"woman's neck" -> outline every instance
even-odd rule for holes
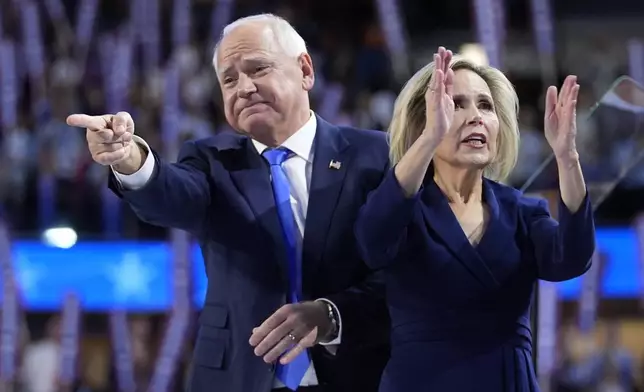
[[[450,203],[461,204],[468,204],[474,202],[482,202],[482,194],[483,174],[481,169],[463,169],[440,165],[434,165],[434,180],[438,186],[448,199]]]

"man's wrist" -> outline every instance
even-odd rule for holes
[[[315,301],[319,303],[325,313],[326,320],[328,321],[328,327],[325,332],[326,332],[319,341],[328,342],[332,341],[338,337],[339,328],[339,324],[338,317],[334,308],[328,301],[321,299],[319,300]]]
[[[113,169],[117,172],[124,175],[131,175],[135,173],[140,170],[147,157],[148,152],[145,148],[138,143],[134,142],[134,145],[131,152],[129,157],[121,162],[116,164],[112,165]]]

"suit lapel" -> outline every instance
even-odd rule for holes
[[[477,247],[478,253],[483,260],[498,261],[493,264],[490,263],[489,267],[493,274],[498,277],[505,275],[502,267],[512,265],[511,263],[502,262],[507,259],[508,252],[516,246],[516,236],[511,234],[516,233],[516,225],[507,222],[517,222],[516,215],[513,219],[510,215],[502,216],[509,213],[507,208],[501,211],[500,205],[490,180],[484,179],[484,200],[489,210],[489,221],[484,235]]]
[[[282,276],[287,282],[288,272],[288,264],[286,247],[284,241],[281,226],[274,199],[270,177],[270,170],[267,163],[259,154],[247,137],[242,143],[242,148],[236,152],[238,158],[232,166],[230,172],[233,181],[241,194],[247,201],[262,230],[275,247],[276,251],[273,256],[277,260],[282,272]],[[268,259],[272,255],[266,255]]]
[[[426,224],[447,247],[457,260],[462,263],[467,270],[486,288],[493,288],[499,285],[498,283],[466,236],[451,209],[446,198],[433,180],[426,181],[425,187],[421,196],[423,199],[423,214]]]
[[[302,258],[303,262],[303,288],[312,287],[310,284],[318,269],[322,258],[332,217],[339,198],[350,161],[350,151],[349,144],[338,128],[317,117],[317,127],[314,148],[314,157],[309,194],[309,200],[304,234]]]

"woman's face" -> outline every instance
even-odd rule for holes
[[[476,168],[483,169],[495,159],[497,151],[497,139],[499,131],[499,122],[490,90],[486,82],[475,72],[466,69],[456,70],[454,76],[453,96],[455,104],[455,111],[452,125],[450,130],[436,150],[434,157],[435,161],[444,162],[451,166],[471,169]]]

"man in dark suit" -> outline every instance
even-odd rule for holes
[[[227,121],[238,133],[226,133],[184,145],[175,164],[164,163],[144,140],[134,135],[134,122],[128,113],[101,116],[71,115],[68,124],[86,129],[89,148],[95,162],[112,167],[110,188],[127,202],[141,219],[152,224],[186,230],[198,238],[204,255],[209,284],[197,338],[190,391],[263,392],[274,390],[320,391],[376,391],[382,369],[388,357],[388,319],[380,279],[368,272],[357,252],[353,231],[354,220],[369,191],[378,186],[388,165],[385,134],[332,125],[310,111],[308,93],[314,85],[314,69],[302,37],[284,20],[272,15],[258,15],[238,20],[225,28],[213,60],[221,87]]]

